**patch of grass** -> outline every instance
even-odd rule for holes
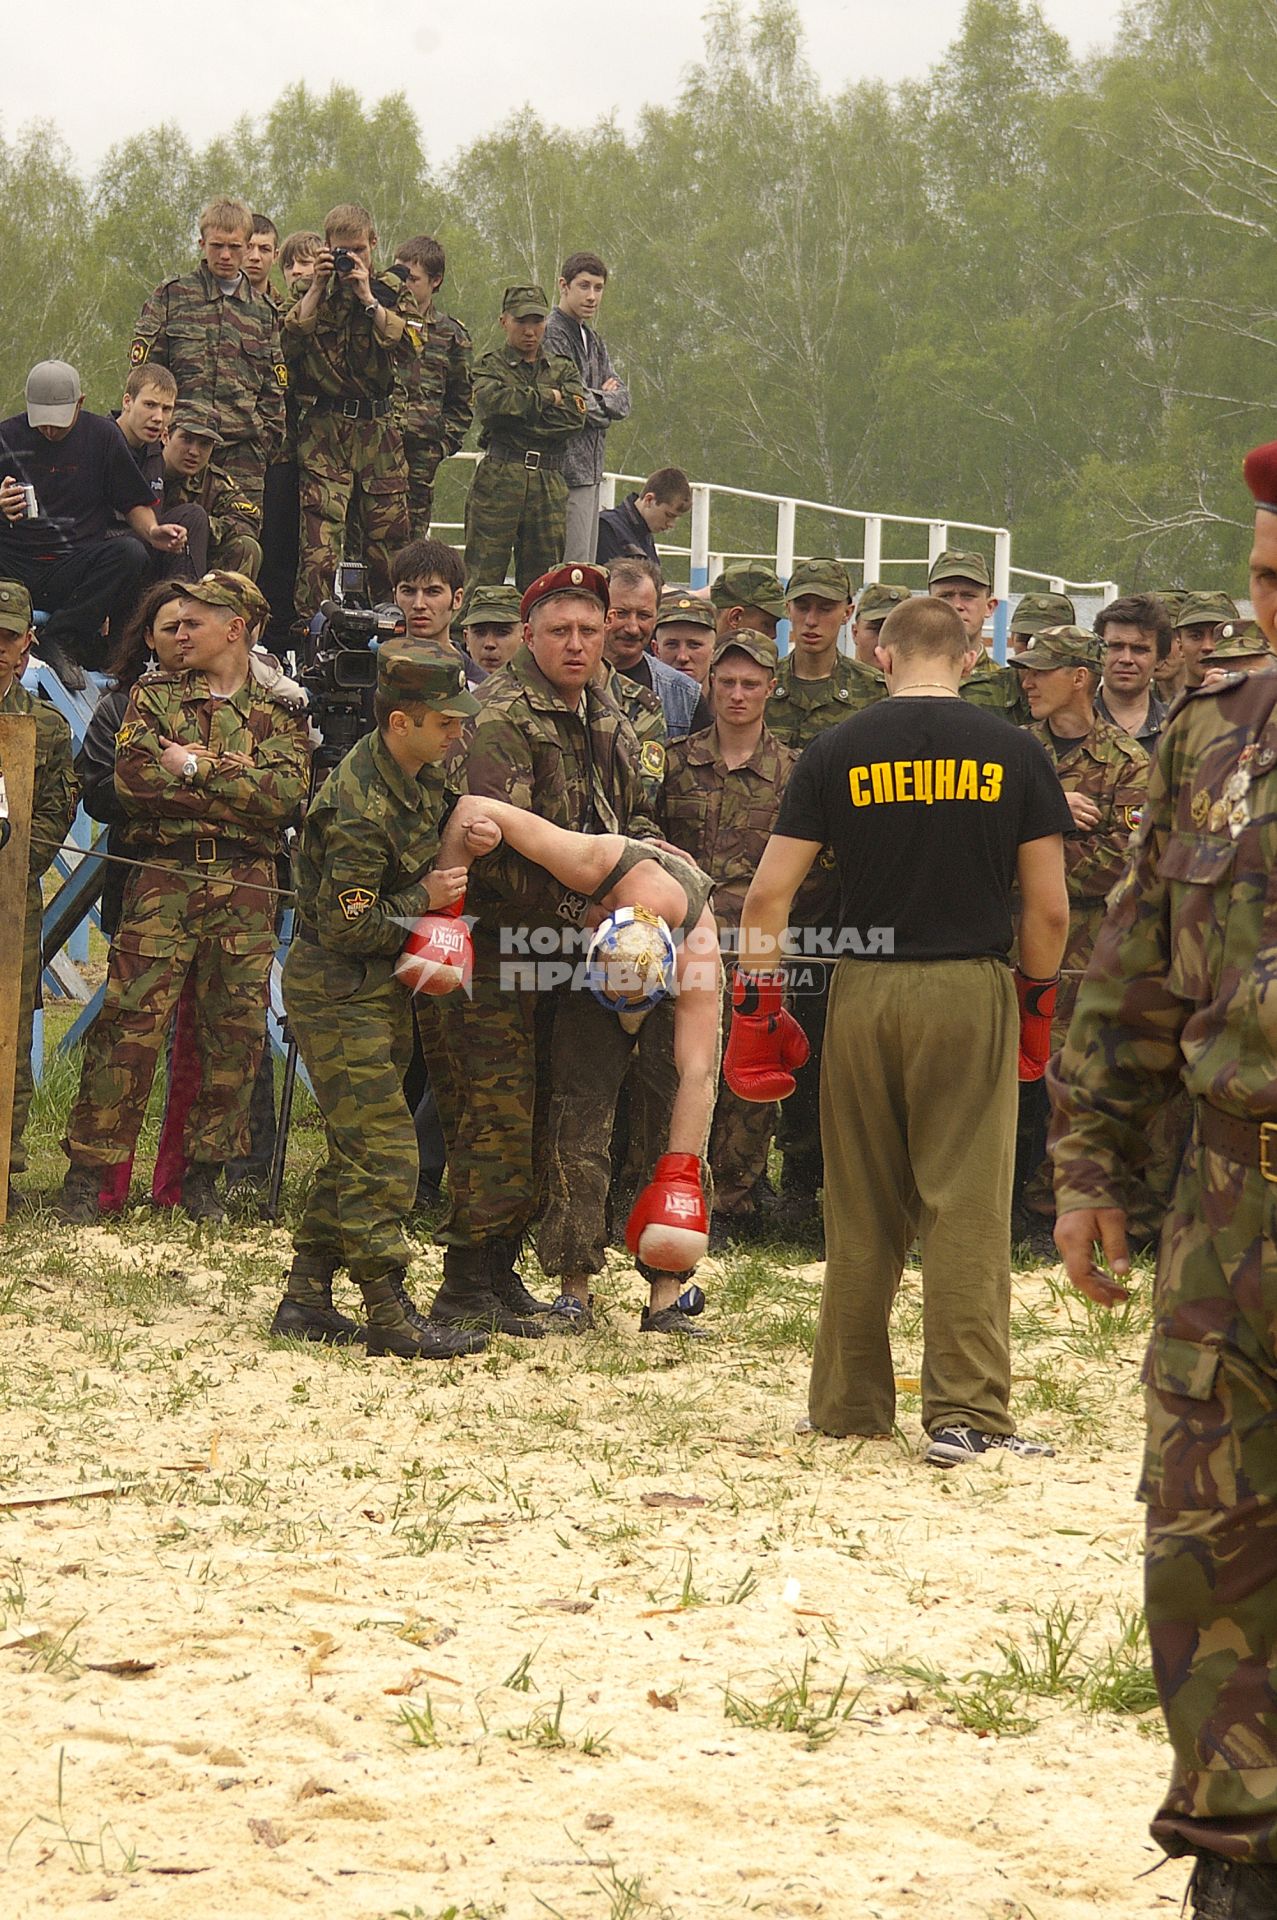
[[[409,1744],[417,1748],[437,1748],[442,1743],[436,1726],[431,1698],[428,1691],[422,1703],[403,1701],[399,1705],[397,1719],[407,1733]]]
[[[848,1693],[848,1675],[845,1670],[832,1689],[817,1688],[812,1677],[813,1660],[808,1652],[798,1673],[790,1670],[778,1676],[766,1697],[753,1700],[729,1685],[724,1691],[724,1717],[748,1729],[802,1734],[807,1751],[822,1746],[853,1713],[860,1692]]]

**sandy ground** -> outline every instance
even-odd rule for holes
[[[608,1282],[609,1326],[580,1342],[511,1343],[449,1368],[271,1345],[265,1338],[287,1240],[262,1228],[220,1242],[138,1211],[115,1232],[16,1225],[0,1243],[0,1491],[4,1496],[109,1481],[123,1489],[97,1498],[0,1511],[0,1915],[162,1914],[168,1920],[454,1916],[627,1920],[648,1916],[927,1916],[927,1920],[1115,1920],[1178,1909],[1186,1875],[1176,1863],[1142,1879],[1158,1858],[1145,1832],[1167,1768],[1157,1717],[1096,1707],[1097,1677],[1138,1672],[1129,1644],[1139,1587],[1137,1324],[1108,1330],[1036,1273],[1017,1279],[1017,1376],[1021,1425],[1057,1443],[1058,1459],[939,1473],[916,1462],[917,1397],[902,1398],[903,1442],[855,1446],[792,1434],[804,1401],[806,1332],[821,1270],[738,1261],[721,1276],[713,1347],[684,1355],[636,1334],[637,1279],[619,1261]],[[915,1287],[899,1306],[901,1375],[917,1369]],[[1077,1646],[1049,1657],[1062,1620]],[[427,1297],[434,1255],[413,1276]]]

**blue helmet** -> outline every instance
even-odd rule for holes
[[[674,990],[677,951],[666,921],[642,907],[625,906],[613,911],[600,925],[590,943],[586,960],[586,985],[602,1006],[624,1017],[645,1013]]]

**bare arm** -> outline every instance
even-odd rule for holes
[[[773,834],[769,838],[744,903],[740,925],[739,964],[743,970],[774,970],[782,964],[781,936],[788,926],[793,899],[821,850],[821,844]]]
[[[1017,855],[1017,878],[1022,904],[1019,932],[1019,962],[1022,972],[1038,981],[1050,979],[1058,972],[1068,933],[1069,910],[1064,868],[1063,837],[1051,835],[1021,844]]]
[[[716,922],[707,907],[691,934],[679,949],[678,986],[674,1023],[674,1052],[678,1083],[672,1110],[666,1151],[704,1156],[718,1089],[721,1035],[722,969],[718,951]]]
[[[587,896],[595,892],[617,864],[626,843],[621,836],[612,834],[592,835],[566,830],[524,809],[498,800],[474,796],[468,820],[485,816],[496,824],[508,845],[535,864],[541,866],[568,889]]]

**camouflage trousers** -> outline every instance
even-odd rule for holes
[[[778,1118],[779,1102],[746,1102],[721,1083],[713,1116],[708,1155],[713,1174],[716,1214],[721,1218],[739,1217],[750,1212],[757,1203],[759,1190],[766,1178],[769,1149]],[[732,1012],[730,981],[723,992],[723,1045],[729,1038]]]
[[[795,1092],[781,1105],[777,1140],[784,1156],[781,1179],[783,1192],[815,1195],[824,1182],[820,1116],[821,1063],[828,1001],[833,966],[811,960],[794,964],[789,971],[795,983],[786,1001],[809,1041],[810,1060],[795,1073]]]
[[[219,535],[215,535],[210,544],[209,561],[211,567],[225,570],[238,571],[256,582],[262,563],[262,548],[257,538],[236,529],[229,529]]]
[[[300,515],[300,555],[296,602],[298,614],[313,615],[332,592],[336,564],[345,551],[348,518],[369,571],[369,589],[374,603],[391,599],[390,564],[395,551],[407,544],[410,536],[407,496],[407,473],[400,430],[389,418],[367,421],[350,419],[316,406],[302,419],[298,431]]]
[[[274,946],[275,866],[270,858],[218,862],[205,873],[191,874],[155,863],[130,872],[109,957],[104,1003],[88,1035],[78,1095],[62,1146],[76,1168],[108,1168],[129,1157],[136,1145],[163,1039],[188,975],[194,975],[195,1042],[202,1062],[201,1080],[187,1119],[184,1141],[186,1162],[218,1166],[248,1151],[250,1102],[266,1029],[266,992]]]
[[[314,1177],[294,1239],[296,1252],[348,1267],[353,1281],[369,1281],[408,1264],[413,1252],[404,1224],[414,1202],[418,1173],[418,1150],[413,1120],[404,1097],[403,1078],[412,1057],[412,1009],[408,992],[394,977],[393,958],[344,956],[295,940],[284,963],[283,990],[286,1012],[324,1122],[327,1154]]]
[[[253,439],[222,444],[217,450],[217,464],[243,490],[244,494],[261,512],[265,485],[266,459],[260,443]]]
[[[407,470],[408,511],[412,541],[428,537],[433,512],[434,480],[442,458],[442,450],[439,443],[404,429],[403,441]]]
[[[33,1095],[32,1053],[34,1013],[40,1003],[43,903],[39,881],[28,882],[25,911],[23,953],[16,1050],[10,1157],[10,1175],[25,1171],[27,1163],[23,1137]]]
[[[1198,1144],[1194,1137],[1185,1155],[1159,1254],[1153,1330],[1145,1361],[1147,1433],[1139,1496],[1147,1505],[1145,1599],[1155,1679],[1173,1753],[1172,1780],[1151,1832],[1172,1856],[1200,1849],[1252,1864],[1277,1864],[1277,1250],[1277,1186]]]
[[[541,574],[560,564],[564,553],[567,489],[562,473],[527,469],[520,463],[485,458],[477,465],[467,500],[465,559],[467,599],[477,585],[502,585],[513,554],[516,586],[522,591]]]

